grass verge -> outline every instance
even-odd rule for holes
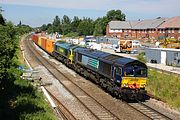
[[[23,120],[26,119],[36,119],[49,120],[53,120],[57,119],[53,112],[53,111],[50,107],[42,94],[43,93],[41,93],[29,83],[26,81],[20,79],[15,81],[15,85],[20,85],[26,92],[22,92],[15,98],[17,98],[15,102],[15,107],[20,109],[19,110],[21,111],[19,115],[19,118]]]
[[[22,120],[26,119],[27,120],[32,120],[36,119],[41,120],[56,120],[57,118],[52,109],[48,103],[45,99],[43,95],[43,94],[30,84],[30,82],[20,79],[19,77],[21,73],[21,72],[16,69],[11,69],[11,73],[13,73],[13,77],[14,81],[13,83],[8,80],[7,81],[8,86],[1,91],[0,102],[0,118],[3,119],[9,119],[14,120],[18,119]]]
[[[148,84],[146,88],[148,92],[152,94],[166,102],[171,106],[176,108],[180,109],[180,77],[178,76],[176,76],[172,74],[161,73],[155,70],[149,70],[148,80]]]
[[[17,49],[15,54],[16,58],[13,59],[17,62],[18,65],[23,66],[24,66],[25,69],[29,68],[28,67],[23,57],[23,52],[21,50],[20,46],[21,40],[19,40],[18,43],[18,49]],[[23,36],[18,39],[21,39],[25,36]]]

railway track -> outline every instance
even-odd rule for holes
[[[167,116],[162,113],[161,113],[158,111],[150,107],[144,103],[138,100],[137,101],[136,103],[127,103],[127,104],[136,110],[137,110],[148,117],[153,120],[173,120],[171,118]]]
[[[72,115],[69,110],[67,110],[69,109],[65,107],[54,95],[49,92],[51,91],[47,91],[49,90],[45,88],[47,87],[44,87],[48,93],[55,102],[57,106],[56,107],[55,109],[54,107],[55,112],[56,112],[58,117],[61,119],[66,120],[70,120],[68,119],[72,120],[76,120],[74,116],[73,117],[73,113]],[[32,54],[31,55],[33,58],[31,62],[35,62],[34,61],[38,62],[38,64],[41,64],[41,61],[36,57],[34,55],[32,51],[32,48],[31,50],[27,44],[23,44],[27,46],[25,47],[30,49],[28,49],[28,54]],[[29,39],[29,37],[25,38],[28,39]]]
[[[93,115],[95,119],[111,119],[115,120],[115,119],[119,120],[120,118],[115,114],[102,105],[100,102],[90,95],[71,79],[65,75],[65,74],[58,70],[58,68],[52,63],[48,61],[43,57],[42,57],[40,52],[38,51],[34,51],[35,48],[34,47],[33,43],[28,38],[27,43],[28,41],[27,46],[30,50],[32,54],[36,55],[39,62],[46,67],[51,74],[57,79],[58,79],[60,83],[64,85],[67,90],[81,103],[86,109],[87,110]],[[138,101],[137,103],[126,103],[130,106],[137,111],[138,111],[144,115],[151,119],[166,119],[170,120],[171,118],[168,117],[151,108],[143,103]],[[64,118],[65,119],[69,119],[65,116],[70,116],[73,119],[79,119],[75,117],[76,116],[71,115],[70,110],[69,112],[68,109],[63,113],[65,113]],[[50,94],[55,101],[58,102],[57,98],[50,93]],[[67,84],[71,84],[71,88],[69,88],[68,89]],[[57,108],[61,111],[63,111],[64,110],[60,107]],[[68,114],[70,114],[69,115],[65,115]],[[59,102],[58,104],[60,104]],[[72,87],[73,86],[75,87]]]
[[[107,109],[95,99],[92,97],[86,92],[74,83],[72,81],[56,68],[56,66],[47,60],[43,57],[41,55],[39,52],[34,50],[35,49],[33,43],[28,38],[27,42],[27,46],[30,50],[35,56],[39,56],[37,58],[42,65],[57,79],[58,79],[61,84],[73,95],[73,97],[77,99],[79,103],[81,103],[86,109],[88,111],[93,115],[95,119],[101,120],[105,119],[112,120],[120,120],[120,118],[119,118],[109,110]],[[71,84],[71,87],[67,87],[69,86],[66,84]],[[76,119],[78,119],[77,117]]]
[[[64,120],[70,120],[68,119],[72,120],[76,120],[75,116],[71,114],[71,112],[57,99],[47,88],[46,90],[53,100],[56,102],[57,106],[56,111],[59,117]]]

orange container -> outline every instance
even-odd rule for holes
[[[43,46],[41,46],[45,51],[46,47],[46,44],[47,38],[41,38],[42,42],[41,40],[41,45]]]
[[[39,37],[38,42],[38,44],[41,48],[42,46],[42,39],[46,39],[46,37]]]
[[[38,42],[38,37],[40,37],[36,34],[33,34],[35,35],[31,35],[33,36],[31,37],[33,41],[37,44]]]
[[[48,53],[52,54],[53,50],[54,50],[54,46],[55,40],[49,39],[47,39],[46,44],[46,49],[45,49]]]
[[[41,46],[41,42],[42,40],[40,36],[38,39],[38,45]]]
[[[31,38],[33,42],[35,38],[35,35],[32,35]]]

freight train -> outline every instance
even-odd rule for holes
[[[137,60],[132,59],[100,51],[96,50],[94,50],[71,44],[62,42],[57,42],[54,40],[48,39],[44,37],[39,36],[38,34],[34,34],[33,36],[32,34],[32,39],[34,42],[36,44],[54,57],[62,62],[66,65],[85,77],[92,80],[99,85],[104,89],[111,93],[110,94],[119,98],[126,99],[143,99],[146,95],[147,91],[145,89],[147,82],[147,66],[143,63]]]

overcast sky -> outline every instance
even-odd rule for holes
[[[4,11],[3,14],[5,18],[15,23],[16,24],[21,20],[23,24],[28,24],[32,26],[39,26],[45,23],[46,24],[52,21],[56,14],[57,15],[61,18],[64,14],[70,16],[68,17],[73,18],[73,16],[79,16],[81,19],[83,16],[88,17],[95,19],[99,17],[105,16],[108,10],[117,9],[123,10],[121,11],[126,14],[126,19],[128,20],[149,19],[155,18],[160,16],[161,17],[167,17],[180,16],[180,0],[0,0],[0,5]]]

